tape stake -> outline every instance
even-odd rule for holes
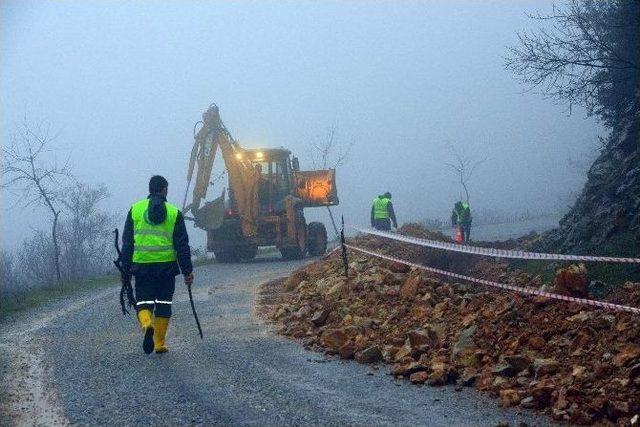
[[[402,242],[444,250],[487,256],[503,258],[521,259],[579,261],[590,262],[631,263],[640,263],[640,258],[575,255],[556,254],[521,251],[517,250],[505,250],[494,248],[488,248],[457,244],[413,237],[394,233],[360,227],[352,225],[346,225],[350,228],[365,234],[374,235]]]
[[[394,257],[382,254],[349,244],[345,244],[345,246],[355,251],[379,258],[413,267],[437,274],[493,287],[517,292],[530,295],[546,297],[547,298],[571,302],[575,302],[580,304],[618,311],[624,311],[636,314],[640,314],[640,308],[593,300],[557,294],[533,288],[527,288],[480,279],[427,266],[407,261]]]

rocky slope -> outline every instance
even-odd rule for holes
[[[638,256],[640,252],[640,111],[617,126],[609,136],[599,156],[589,170],[587,183],[572,209],[560,222],[559,228],[545,235],[538,248],[555,252],[585,254],[589,253],[624,256]],[[640,280],[640,267],[625,272],[632,271],[636,280]]]
[[[280,300],[270,302],[266,314],[284,335],[301,340],[306,346],[361,363],[384,363],[390,365],[390,373],[417,384],[473,386],[498,398],[502,405],[544,410],[555,419],[577,423],[616,423],[620,425],[637,425],[640,411],[640,317],[631,313],[607,311],[461,283],[448,283],[435,276],[396,264],[350,253],[350,277],[345,280],[339,255],[335,253],[300,270],[286,280],[270,285],[280,287]],[[355,243],[378,251],[451,270],[464,270],[467,274],[525,286],[542,286],[541,280],[497,262],[477,257],[399,245],[384,239],[358,237]],[[575,266],[563,271],[551,286],[557,292],[586,295],[588,281],[584,267]],[[640,283],[627,283],[608,297],[612,301],[640,306]],[[433,238],[443,238],[411,225],[402,231]]]

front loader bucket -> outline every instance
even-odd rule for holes
[[[305,207],[330,206],[337,205],[339,202],[337,192],[335,177],[335,169],[329,169],[327,170],[303,171],[298,171],[294,173],[296,188],[296,194],[302,201],[302,205]]]

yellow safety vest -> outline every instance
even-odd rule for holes
[[[175,261],[177,259],[176,252],[173,245],[173,234],[179,210],[172,204],[165,202],[165,206],[167,212],[165,220],[159,224],[151,224],[148,219],[148,210],[150,199],[144,199],[135,203],[131,208],[131,213],[133,224],[134,242],[133,263],[154,263]]]
[[[374,219],[386,219],[390,218],[388,208],[389,202],[390,204],[390,199],[382,197],[376,197],[373,201],[374,215]]]

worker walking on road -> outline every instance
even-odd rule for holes
[[[175,276],[182,272],[186,286],[191,286],[194,277],[188,237],[183,216],[177,207],[167,202],[168,184],[167,180],[161,176],[153,176],[149,182],[149,196],[133,204],[127,216],[123,234],[122,260],[124,270],[135,277],[136,308],[138,321],[144,333],[143,349],[146,354],[153,352],[162,353],[168,351],[165,339],[172,311],[172,300],[175,289]]]
[[[451,218],[453,228],[454,227],[459,227],[462,235],[463,242],[468,242],[470,239],[470,232],[472,220],[471,212],[470,207],[468,202],[459,201],[455,203]]]
[[[379,230],[383,230],[387,231],[391,229],[391,223],[393,223],[393,227],[397,229],[397,223],[395,214],[391,199],[391,193],[387,192],[382,195],[377,196],[373,201],[371,212],[371,226]]]

